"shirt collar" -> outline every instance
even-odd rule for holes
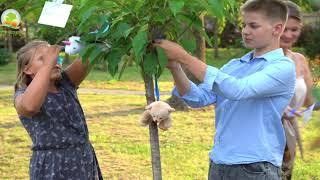
[[[284,56],[284,53],[282,48],[277,48],[277,49],[270,51],[262,55],[258,56],[254,58],[253,57],[254,51],[252,51],[248,53],[242,57],[241,56],[240,61],[247,62],[248,62],[252,59],[262,59],[267,61],[271,61],[275,59],[274,57]]]

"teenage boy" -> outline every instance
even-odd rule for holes
[[[281,121],[281,117],[294,92],[295,80],[295,67],[293,62],[285,56],[279,45],[280,36],[284,30],[287,19],[287,6],[280,0],[248,0],[241,8],[244,25],[242,32],[242,36],[245,46],[254,50],[240,58],[232,60],[220,69],[205,64],[189,54],[178,44],[165,40],[156,40],[155,45],[163,48],[169,60],[168,67],[172,74],[176,85],[173,93],[180,97],[192,107],[202,107],[212,104],[216,105],[215,110],[216,118],[215,125],[216,131],[213,148],[210,154],[210,164],[208,178],[216,180],[223,179],[266,179],[270,180],[281,179],[280,171],[285,145],[285,135]],[[189,80],[183,71],[180,64],[184,65],[202,84],[197,86]]]

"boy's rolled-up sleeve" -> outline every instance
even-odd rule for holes
[[[212,85],[219,70],[213,67],[208,66],[204,80],[204,82],[198,85],[198,86],[191,81],[190,82],[190,87],[188,92],[182,96],[178,92],[176,86],[173,90],[172,94],[178,97],[183,99],[188,105],[194,108],[196,108],[203,107],[208,105],[213,104],[216,102],[216,95],[212,90]]]

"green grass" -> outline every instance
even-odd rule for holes
[[[96,151],[99,163],[105,179],[152,179],[152,172],[151,165],[148,128],[138,126],[138,121],[145,105],[145,96],[123,95],[105,95],[104,94],[78,94],[85,113],[90,133],[90,138]],[[175,112],[172,114],[173,118],[173,127],[167,131],[159,131],[163,179],[173,179],[177,180],[194,179],[206,179],[208,168],[208,154],[212,146],[212,139],[214,132],[214,126],[213,122],[214,114],[212,110],[213,106],[203,109],[191,110],[187,112]],[[31,141],[18,119],[15,111],[12,105],[12,92],[9,90],[0,90],[0,175],[1,179],[28,179],[28,165],[31,152],[30,149]],[[305,161],[302,161],[298,155],[294,171],[294,179],[299,180],[320,179],[320,145],[317,147],[311,147],[316,138],[320,136],[319,130],[320,124],[320,113],[316,112],[308,126],[302,129],[303,139],[305,150]],[[161,97],[165,99],[168,97]]]
[[[9,64],[4,66],[0,66],[0,84],[11,85],[13,85],[16,79],[16,63],[9,63]]]

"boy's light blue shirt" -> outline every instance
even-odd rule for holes
[[[181,97],[175,87],[173,91],[173,94],[183,99],[189,106],[196,108],[206,106],[212,104],[216,104],[215,111],[216,119],[215,123],[216,133],[214,139],[214,145],[210,155],[211,160],[217,164],[244,164],[265,161],[269,162],[279,167],[281,166],[285,145],[285,135],[281,121],[281,117],[294,92],[295,82],[295,65],[289,58],[285,57],[282,49],[276,49],[258,57],[253,58],[253,51],[238,59],[233,59],[219,70],[214,67],[208,66],[203,83],[197,86],[190,81],[191,86],[189,92]]]

